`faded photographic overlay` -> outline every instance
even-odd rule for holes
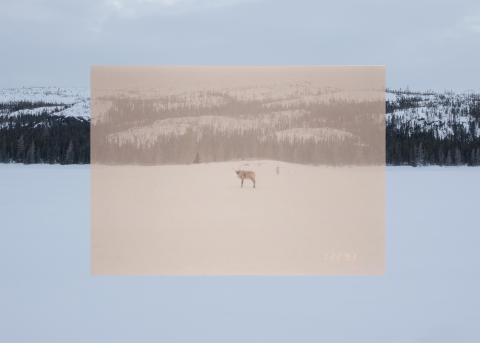
[[[92,191],[92,270],[94,274],[239,275],[380,274],[384,270],[385,182],[385,71],[383,66],[353,66],[349,67],[297,66],[120,67],[98,66],[91,70],[92,129],[91,134]]]

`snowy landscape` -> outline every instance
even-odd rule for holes
[[[400,90],[388,89],[386,93],[386,162],[391,165],[480,165],[480,94],[472,92],[465,93]],[[40,163],[90,163],[90,90],[85,88],[39,87],[0,89],[0,161],[7,162]],[[190,134],[192,129],[207,125],[217,131],[239,126],[245,130],[273,125],[280,129],[274,134],[278,140],[294,140],[300,138],[313,141],[353,137],[344,130],[319,128],[307,130],[291,127],[294,121],[301,127],[306,113],[304,108],[291,109],[290,106],[298,106],[298,100],[281,101],[273,99],[266,107],[272,110],[262,118],[245,114],[235,119],[218,116],[213,113],[201,116],[196,113],[178,118],[164,118],[138,125],[130,133],[119,131],[110,135],[110,140],[127,142],[140,134],[147,145],[154,145],[160,134],[174,135]],[[188,100],[193,104],[216,105],[224,104],[226,97],[209,95],[208,101],[198,95]],[[181,108],[187,99],[170,99],[169,110]],[[255,100],[251,92],[237,92],[230,93],[242,99]],[[311,104],[313,96],[300,93],[304,104]],[[157,101],[155,111],[166,111]],[[335,99],[335,91],[330,89],[331,98]],[[112,106],[106,103],[105,113]],[[269,95],[258,90],[264,97]]]
[[[134,166],[116,166],[92,165],[92,257],[94,274],[121,275],[293,275],[344,274],[378,275],[384,273],[385,167],[349,167],[345,168],[314,166],[267,160],[246,161],[200,163],[188,165]],[[243,186],[235,170],[247,170],[255,173],[255,188],[251,179],[245,179]]]
[[[68,117],[83,118],[90,118],[90,92],[88,88],[48,87],[24,87],[20,88],[8,88],[0,89],[0,103],[3,105],[0,108],[0,115],[9,117],[13,117],[31,114],[31,115],[46,114]],[[7,104],[16,104],[18,108],[5,106]],[[23,102],[24,106],[20,106]]]
[[[384,276],[292,277],[92,277],[90,273],[90,166],[78,166],[1,164],[0,179],[2,218],[0,246],[0,263],[2,272],[0,329],[13,342],[51,341],[56,342],[116,341],[121,342],[162,340],[167,341],[189,341],[192,334],[233,342],[256,341],[256,336],[244,328],[261,328],[264,337],[281,342],[296,341],[299,331],[316,340],[338,343],[351,342],[473,342],[478,333],[480,299],[477,295],[480,284],[478,249],[479,240],[477,200],[480,189],[478,168],[458,167],[386,167],[386,268]],[[229,169],[224,181],[244,198],[254,195],[251,188],[239,189],[239,179]],[[259,181],[258,195],[264,191],[263,181]]]
[[[480,343],[480,0],[424,1],[116,0],[0,0],[0,337],[0,343]]]
[[[397,129],[401,129],[403,125],[408,124],[413,127],[418,126],[425,130],[434,130],[438,138],[444,138],[454,135],[459,126],[466,132],[470,132],[473,137],[480,137],[480,125],[478,121],[480,114],[480,94],[474,92],[456,93],[451,91],[441,92],[425,91],[427,92],[418,92],[406,90],[387,90],[387,113],[386,117],[387,121],[395,124]]]
[[[361,69],[342,69],[315,67],[272,67],[268,68],[240,67],[218,68],[198,67],[119,70],[105,68],[94,69],[92,76],[92,105],[92,160],[99,163],[156,165],[173,164],[190,164],[197,158],[198,162],[213,162],[264,159],[315,165],[342,165],[383,164],[385,159],[385,130],[383,78],[382,68]],[[360,70],[376,80],[366,86]],[[123,79],[130,72],[135,72],[135,80]],[[185,82],[185,75],[191,75],[191,84]],[[116,77],[114,86],[107,82]]]
[[[0,164],[0,179],[2,218],[0,263],[3,275],[0,302],[4,310],[0,326],[3,334],[12,341],[31,342],[40,337],[59,342],[81,342],[113,339],[118,342],[149,341],[153,337],[167,341],[189,341],[192,333],[184,330],[185,322],[195,334],[237,342],[255,339],[238,328],[238,323],[250,328],[262,326],[272,340],[291,341],[298,339],[299,330],[307,337],[338,343],[355,341],[364,342],[446,342],[457,341],[472,342],[472,337],[478,337],[477,331],[479,299],[476,295],[480,284],[477,242],[479,241],[477,199],[480,192],[478,167],[386,167],[386,275],[375,277],[311,277],[295,278],[281,277],[233,278],[229,277],[201,278],[171,278],[91,277],[90,260],[90,184],[91,172],[89,165]],[[465,129],[474,121],[474,106],[466,113],[448,114],[434,110],[427,115],[426,102],[418,101],[415,107],[401,109],[394,104],[387,113],[387,124],[395,115],[404,125],[421,129],[425,123],[443,129],[445,135],[460,123]],[[46,107],[49,115],[35,114],[35,125],[42,127],[53,120],[72,125],[66,118],[90,127],[88,89],[64,100],[55,97],[48,101],[57,107],[34,104],[33,108]],[[15,89],[0,99],[44,101],[45,90]],[[23,124],[21,113],[2,107],[2,128],[7,129]],[[233,170],[227,169],[224,177],[232,191],[239,191],[245,198],[253,193],[248,184],[242,190]],[[74,101],[83,112],[76,117],[63,116],[58,109],[59,104],[70,106]],[[416,97],[409,91],[389,92],[388,101],[405,104],[403,97]],[[68,151],[69,139],[58,153],[60,157]],[[219,324],[214,335],[209,328],[213,320]],[[18,136],[15,136],[14,152],[18,151]],[[63,325],[51,325],[61,317]],[[28,330],[20,330],[21,322],[28,326]],[[258,192],[265,186],[260,178]],[[339,323],[349,330],[339,330]],[[24,142],[26,152],[30,144]],[[80,322],[85,329],[77,329]]]

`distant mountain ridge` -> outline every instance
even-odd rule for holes
[[[386,89],[387,164],[396,165],[424,165],[428,164],[451,165],[467,164],[472,165],[480,165],[480,94],[472,92],[465,93],[400,90]],[[47,163],[89,163],[90,135],[90,96],[88,88],[35,87],[0,89],[0,162]],[[162,130],[182,129],[174,119],[166,123]],[[296,134],[295,129],[283,133],[286,138]],[[284,120],[295,114],[284,114]],[[218,120],[217,125],[225,125]]]
[[[88,88],[81,88],[41,87],[23,87],[21,88],[10,88],[0,89],[0,116],[18,116],[28,114],[40,114],[61,115],[67,117],[90,118],[90,93]]]

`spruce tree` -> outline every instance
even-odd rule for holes
[[[24,162],[25,158],[25,148],[24,137],[22,134],[19,139],[17,141],[16,160],[18,162]]]
[[[69,143],[68,147],[66,152],[65,163],[69,164],[73,164],[74,162],[74,148],[72,140],[70,140]]]
[[[193,161],[193,163],[197,164],[200,163],[200,157],[199,152],[197,152],[195,157]]]
[[[32,164],[36,163],[36,154],[35,147],[35,143],[32,139],[32,142],[27,152],[26,159],[25,163]]]

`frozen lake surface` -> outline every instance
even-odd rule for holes
[[[387,270],[384,276],[263,277],[91,277],[90,271],[90,166],[0,165],[0,266],[1,270],[0,317],[0,341],[7,342],[243,342],[479,342],[480,302],[480,232],[478,202],[480,191],[480,169],[463,167],[387,168]]]

